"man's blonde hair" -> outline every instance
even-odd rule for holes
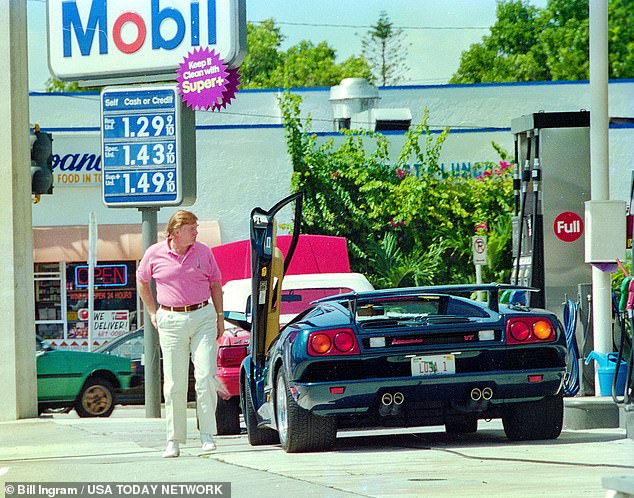
[[[168,222],[165,232],[166,237],[171,237],[175,230],[176,230],[184,225],[195,223],[198,221],[197,216],[191,212],[186,210],[178,210],[171,216]]]

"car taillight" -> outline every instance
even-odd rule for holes
[[[530,335],[530,327],[528,324],[521,321],[517,321],[508,325],[508,329],[510,333],[511,338],[518,342],[522,342],[526,340]]]
[[[224,346],[219,348],[218,352],[217,361],[217,367],[233,367],[240,366],[241,362],[245,358],[247,354],[247,350],[246,346]]]
[[[512,318],[508,320],[506,328],[506,339],[508,344],[521,344],[547,342],[554,340],[556,334],[553,326],[549,319],[533,317],[522,317],[520,318]]]
[[[332,342],[330,336],[324,333],[311,334],[309,343],[311,348],[315,353],[320,354],[324,354],[328,352],[332,346]]]
[[[539,320],[533,324],[533,332],[534,336],[540,340],[549,340],[553,335],[554,330],[550,322],[545,320]]]
[[[324,356],[349,355],[360,354],[360,349],[355,335],[352,329],[332,329],[313,332],[309,335],[307,352],[311,356]]]

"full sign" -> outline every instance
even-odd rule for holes
[[[553,231],[557,238],[564,242],[573,242],[577,240],[583,235],[584,225],[582,218],[577,214],[573,212],[563,212],[556,217],[553,223]]]
[[[193,201],[195,196],[195,129],[193,111],[183,107],[175,86],[155,86],[151,87],[117,87],[105,88],[101,94],[102,164],[102,184],[103,202],[110,207],[171,206]]]
[[[132,2],[117,0],[47,0],[49,60],[49,66],[54,76],[61,80],[96,80],[128,76],[142,76],[172,74],[174,80],[178,65],[191,50],[203,47],[213,48],[223,59],[226,65],[233,68],[240,65],[246,52],[246,0],[136,0]]]

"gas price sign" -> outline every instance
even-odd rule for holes
[[[136,87],[105,88],[101,95],[101,110],[103,179],[102,190],[104,203],[111,207],[167,206],[181,204],[183,200],[182,175],[181,106],[176,86],[156,86],[150,88]]]

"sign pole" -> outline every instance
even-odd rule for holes
[[[161,413],[160,364],[160,351],[157,331],[151,321],[149,311],[144,307],[144,358],[145,406],[146,418],[161,418]],[[152,208],[144,207],[139,209],[142,215],[142,243],[144,252],[153,244],[157,242],[157,218],[158,208]],[[152,282],[152,292],[155,294],[154,282]]]
[[[476,284],[478,285],[482,284],[482,265],[480,264],[476,264],[475,267]],[[482,293],[481,291],[477,293],[478,297],[478,301],[483,301],[483,291]]]
[[[88,350],[89,352],[93,350],[94,325],[94,275],[96,263],[97,229],[96,217],[95,212],[89,212],[89,241],[88,264],[88,337]]]

